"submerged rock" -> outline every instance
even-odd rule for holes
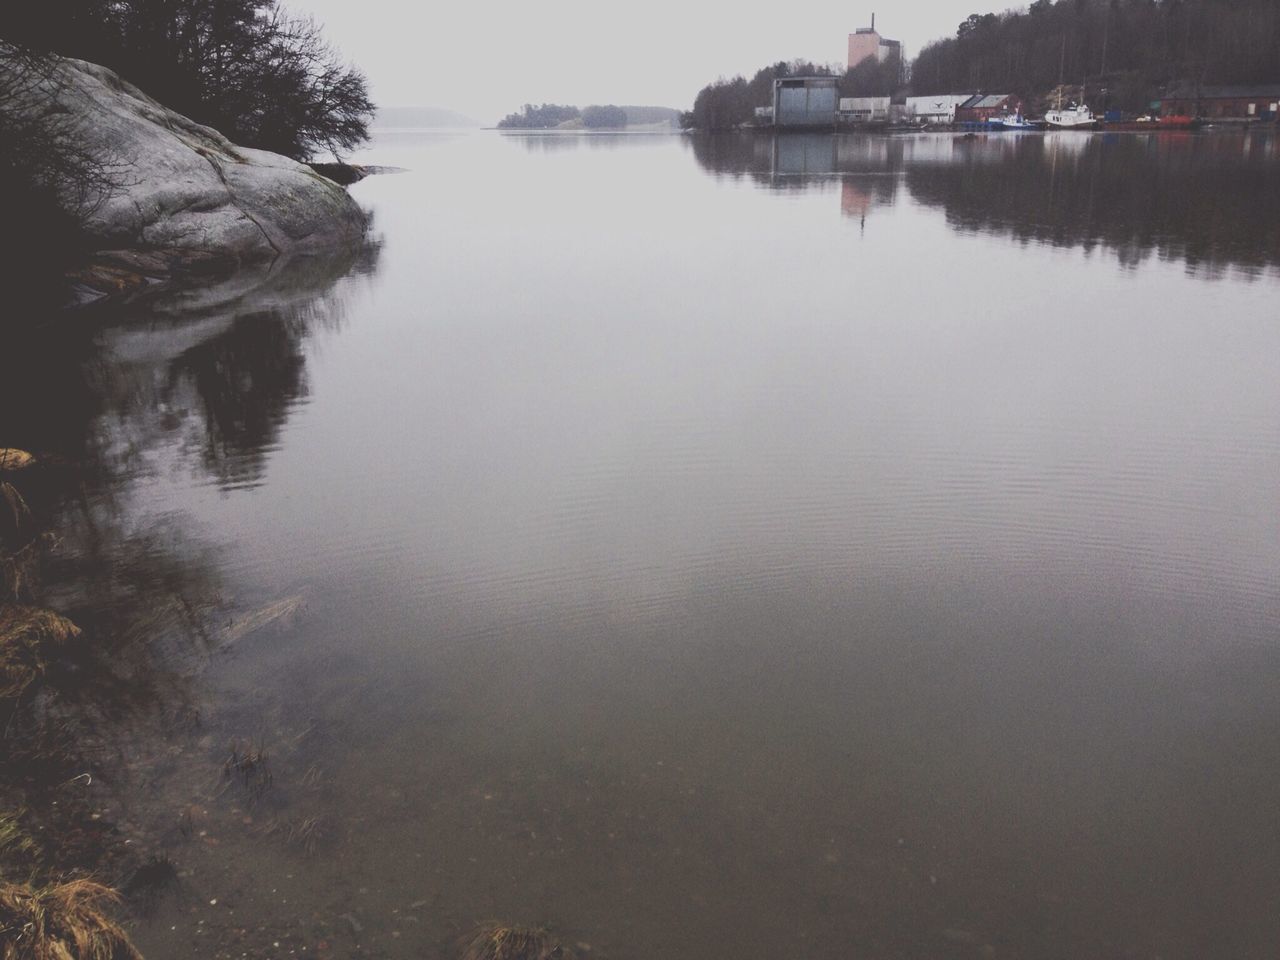
[[[78,299],[132,290],[152,279],[163,279],[175,273],[221,269],[317,251],[358,240],[366,229],[366,215],[343,188],[306,165],[270,152],[237,146],[216,131],[169,110],[107,68],[79,60],[56,59],[30,100],[32,113],[63,125],[81,149],[106,171],[115,187],[85,210],[79,209],[93,261],[76,279],[82,284]]]

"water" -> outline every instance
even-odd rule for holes
[[[360,159],[407,168],[352,188],[375,215],[375,243],[360,253],[126,312],[104,330],[40,340],[8,375],[7,437],[95,465],[87,497],[63,512],[72,554],[93,542],[81,569],[122,580],[121,593],[212,591],[230,611],[304,595],[295,623],[245,636],[183,684],[156,684],[166,735],[138,734],[134,771],[101,800],[125,836],[171,856],[184,878],[136,932],[147,957],[450,957],[458,936],[484,920],[547,924],[585,957],[1272,957],[1280,934],[1280,737],[1280,376],[1280,163],[1275,138],[1259,135],[724,138],[454,135],[387,133]],[[231,738],[265,749],[274,779],[260,799],[218,777]]]

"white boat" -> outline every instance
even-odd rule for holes
[[[1048,127],[1056,129],[1090,129],[1097,125],[1097,119],[1087,106],[1070,104],[1065,108],[1060,108],[1046,112],[1044,119]]]

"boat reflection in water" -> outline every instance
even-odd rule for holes
[[[861,218],[872,207],[858,197],[870,198],[875,205],[897,203],[900,191],[914,203],[942,210],[952,228],[1070,247],[1102,247],[1130,266],[1152,257],[1183,262],[1197,275],[1213,276],[1231,268],[1251,276],[1280,267],[1280,187],[1276,182],[1277,138],[1266,133],[1199,135],[1189,132],[1079,136],[1060,130],[1036,138],[924,133],[910,136],[734,135],[691,139],[697,161],[716,176],[749,176],[771,189],[790,192],[825,189],[835,177],[853,185],[841,210]]]

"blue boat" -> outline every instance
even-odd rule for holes
[[[990,121],[994,128],[1010,131],[1031,131],[1040,129],[1039,125],[1026,119],[1019,113],[1017,114],[1008,114],[1001,117],[993,117]]]

